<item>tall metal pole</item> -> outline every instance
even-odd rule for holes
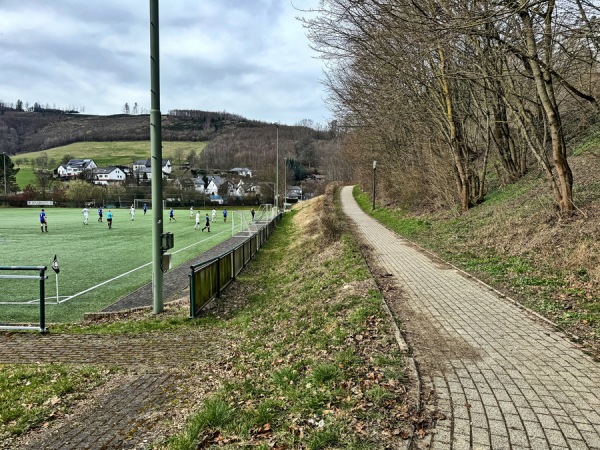
[[[287,193],[287,158],[288,157],[284,158],[284,191],[283,202],[283,206],[284,212],[286,207]]]
[[[150,113],[151,153],[152,201],[153,205],[152,212],[153,225],[152,232],[153,278],[153,310],[154,314],[162,313],[164,308],[163,297],[162,245],[163,223],[162,165],[162,146],[160,100],[160,75],[159,52],[159,0],[150,0],[150,50],[151,72],[151,109]]]
[[[3,159],[4,177],[4,194],[6,200],[7,192],[7,186],[6,167],[6,153],[3,153]]]
[[[376,189],[376,176],[375,178],[376,172],[376,160],[374,160],[373,163],[373,184],[372,203],[372,208],[374,211],[375,207]]]
[[[276,173],[275,194],[275,207],[277,211],[278,209],[278,199],[279,197],[278,192],[279,194],[278,187],[279,187],[278,182],[279,159],[279,155],[278,136],[279,126],[277,123],[276,128]]]

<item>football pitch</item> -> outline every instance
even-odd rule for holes
[[[152,210],[145,215],[142,210],[135,210],[135,220],[131,220],[129,209],[113,209],[113,228],[108,230],[105,208],[103,222],[98,222],[97,209],[90,209],[88,225],[84,225],[82,209],[46,207],[48,232],[41,232],[39,218],[40,208],[27,208],[0,208],[0,266],[47,266],[45,287],[46,307],[46,322],[79,322],[85,313],[99,311],[125,295],[150,282],[152,277]],[[189,209],[175,210],[175,220],[170,222],[168,210],[163,212],[164,232],[173,232],[175,247],[168,252],[172,254],[172,268],[187,262],[247,227],[250,220],[250,210],[228,208],[227,223],[223,221],[222,208],[217,208],[216,220],[211,225],[211,233],[194,228],[196,218],[190,218]],[[0,323],[36,323],[39,319],[39,281],[30,279],[0,279]],[[0,275],[37,275],[38,272],[15,272],[2,270]],[[200,227],[204,226],[206,212],[211,216],[211,210],[199,209],[201,216]],[[60,271],[58,275],[51,269],[55,254]]]

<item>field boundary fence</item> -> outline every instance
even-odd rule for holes
[[[220,297],[221,293],[237,276],[271,235],[282,217],[281,212],[268,220],[254,222],[257,228],[250,236],[244,235],[240,236],[243,240],[234,248],[216,257],[204,262],[191,266],[190,281],[190,317],[197,317],[205,306],[214,299]]]
[[[0,279],[26,279],[39,280],[40,297],[39,302],[39,326],[37,327],[30,325],[4,325],[0,323],[0,330],[37,330],[43,333],[47,332],[47,329],[45,325],[45,281],[47,277],[45,273],[48,268],[45,266],[0,266],[0,271],[11,271],[15,272],[32,271],[39,271],[38,275],[11,274],[7,275],[0,274]]]

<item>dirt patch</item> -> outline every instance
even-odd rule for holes
[[[400,284],[393,275],[385,272],[378,264],[378,260],[369,246],[363,245],[361,249],[388,306],[399,324],[402,332],[418,364],[421,376],[431,377],[437,373],[444,373],[447,368],[452,369],[448,364],[449,359],[472,360],[482,359],[480,353],[465,340],[451,336],[435,327],[429,318],[412,308]],[[444,268],[450,267],[436,258],[433,262]]]

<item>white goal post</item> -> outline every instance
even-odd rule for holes
[[[152,209],[152,199],[134,199],[134,207],[136,210],[141,209],[139,210],[143,209],[143,205],[146,204],[148,209]],[[163,210],[167,209],[166,205],[167,205],[166,199],[162,201],[163,205]]]

